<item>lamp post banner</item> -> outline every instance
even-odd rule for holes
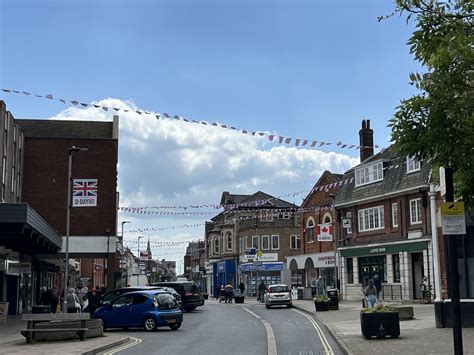
[[[73,179],[72,196],[73,199],[72,204],[73,207],[92,207],[97,206],[97,197],[98,183],[98,179]]]

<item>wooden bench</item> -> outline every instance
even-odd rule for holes
[[[60,332],[75,331],[81,340],[86,340],[86,332],[88,329],[86,326],[86,321],[90,319],[90,314],[86,313],[47,313],[43,314],[24,314],[22,317],[23,320],[27,321],[27,328],[20,330],[21,334],[25,336],[27,343],[35,343],[35,332]],[[78,319],[80,322],[80,328],[69,328],[39,329],[35,328],[35,324],[43,322],[60,321],[77,321]],[[57,325],[60,326],[60,323]]]

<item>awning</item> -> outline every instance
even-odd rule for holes
[[[62,243],[62,239],[56,232],[32,207],[25,203],[0,203],[0,245],[23,254],[37,254],[42,253],[55,254],[61,249]]]

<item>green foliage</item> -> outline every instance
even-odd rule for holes
[[[470,0],[397,0],[395,12],[387,17],[397,14],[407,17],[407,21],[414,20],[417,25],[407,44],[416,61],[422,64],[423,73],[410,73],[410,84],[417,88],[418,93],[410,98],[402,100],[394,116],[389,122],[395,149],[403,156],[412,156],[430,163],[436,169],[441,166],[451,166],[454,171],[455,189],[457,197],[462,197],[468,205],[474,206],[474,2]]]
[[[329,298],[327,296],[323,295],[319,295],[313,298],[314,303],[320,303],[329,302]]]
[[[377,302],[373,308],[362,308],[361,313],[392,313],[397,312],[399,311],[395,308],[391,306],[385,306],[383,303],[379,302],[378,304]]]

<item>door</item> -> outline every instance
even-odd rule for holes
[[[412,261],[412,268],[413,290],[413,299],[422,299],[422,283],[424,275],[423,270],[423,253],[411,253]]]
[[[135,294],[133,298],[132,304],[130,307],[130,311],[128,321],[131,324],[135,326],[141,326],[143,323],[143,314],[151,309],[151,305],[150,302],[146,302],[150,299],[146,295],[142,294]]]
[[[18,282],[19,278],[16,276],[11,275],[7,275],[6,277],[7,283],[7,294],[6,301],[9,302],[9,307],[8,314],[11,315],[16,315],[17,313],[18,297]]]
[[[131,308],[133,301],[134,295],[127,294],[117,299],[111,303],[109,308],[104,317],[104,319],[108,327],[112,327],[129,326],[130,321],[129,320],[131,313]]]

